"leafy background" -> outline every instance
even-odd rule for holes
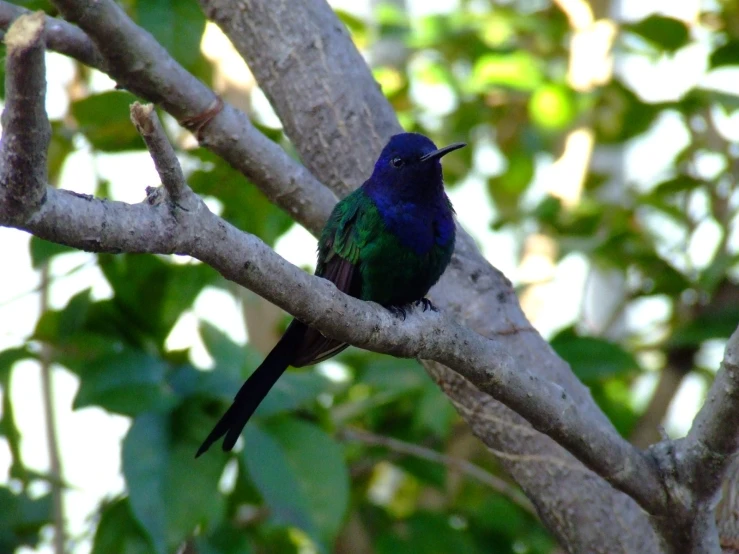
[[[248,292],[234,288],[206,266],[174,257],[84,254],[0,228],[0,252],[6,261],[0,298],[0,552],[52,551],[53,488],[61,489],[66,509],[66,546],[70,552],[160,554],[181,548],[205,554],[276,552],[405,553],[554,552],[556,545],[518,492],[416,363],[351,349],[318,367],[286,373],[244,432],[243,448],[227,456],[216,449],[196,461],[192,454],[237,389],[283,330],[288,318]],[[485,254],[513,280],[529,317],[580,377],[622,434],[642,446],[654,441],[661,422],[674,437],[684,433],[718,364],[723,344],[739,318],[736,223],[739,122],[739,6],[731,0],[668,2],[592,1],[589,18],[547,0],[335,3],[337,12],[368,59],[406,129],[427,133],[439,144],[465,139],[472,146],[445,160],[446,178],[461,222],[474,234]],[[50,53],[48,109],[53,120],[50,178],[58,186],[132,202],[142,201],[144,186],[158,181],[127,112],[133,97],[96,72]],[[125,0],[125,9],[186,67],[248,113],[274,141],[287,144],[278,121],[227,41],[204,19],[196,0]],[[254,186],[164,117],[193,187],[225,218],[311,270],[315,241],[263,197]],[[44,383],[51,383],[61,470],[50,464],[44,420]],[[55,12],[41,0],[22,4]]]

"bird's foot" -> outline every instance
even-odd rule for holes
[[[420,307],[424,312],[428,310],[439,312],[438,308],[428,299],[424,297],[418,300],[402,306],[388,306],[387,309],[395,316],[404,320],[405,320],[409,309],[416,307]]]
[[[428,310],[435,312],[439,311],[437,307],[427,298],[424,297],[415,302],[414,305],[422,308],[424,312]]]
[[[405,306],[388,306],[387,308],[394,316],[403,320],[406,320],[407,311]]]

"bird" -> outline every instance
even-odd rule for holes
[[[454,143],[440,149],[427,137],[418,133],[400,133],[391,137],[381,152],[370,177],[357,189],[336,204],[319,237],[315,275],[331,281],[339,290],[351,296],[382,305],[404,319],[408,308],[418,306],[435,309],[425,295],[439,279],[451,260],[455,242],[454,209],[444,189],[441,158],[467,144]],[[195,454],[198,458],[223,436],[222,449],[227,452],[232,449],[249,419],[288,366],[300,367],[324,361],[347,348],[348,344],[324,336],[316,330],[294,318],[276,345],[238,391],[231,405],[214,427]]]

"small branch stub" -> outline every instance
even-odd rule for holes
[[[0,185],[7,188],[8,210],[21,219],[26,218],[38,209],[44,198],[47,182],[47,151],[51,134],[51,129],[45,109],[45,94],[46,86],[44,57],[45,53],[44,32],[45,17],[42,11],[19,17],[10,27],[4,39],[7,49],[6,72],[6,105],[2,115],[3,135],[0,151]]]
[[[141,135],[154,161],[156,169],[167,192],[172,202],[177,203],[181,200],[186,187],[184,176],[177,156],[163,129],[160,121],[152,104],[143,105],[135,101],[130,107],[131,120]]]

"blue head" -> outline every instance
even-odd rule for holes
[[[443,185],[440,158],[446,154],[460,148],[465,147],[465,143],[455,143],[440,149],[426,136],[416,133],[403,133],[392,136],[388,143],[383,149],[375,165],[370,181],[374,187],[380,188],[400,196],[410,195],[417,196],[423,196],[429,192],[442,190]]]

